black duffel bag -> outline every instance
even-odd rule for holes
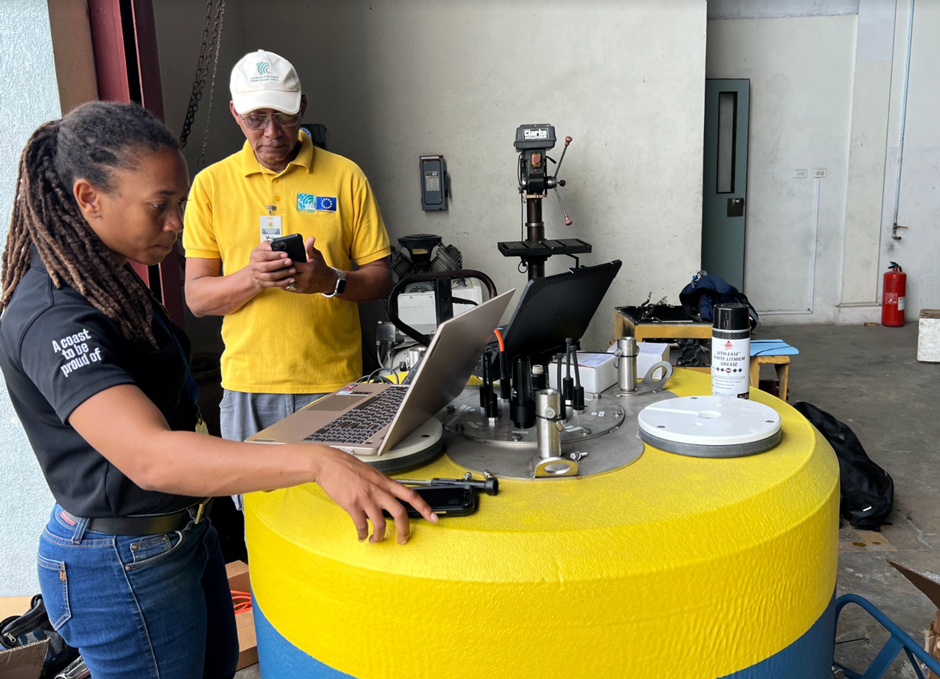
[[[51,679],[59,672],[64,669],[78,657],[78,651],[67,644],[53,628],[46,611],[41,594],[32,597],[30,610],[19,616],[12,616],[0,621],[0,648],[11,649],[48,639],[49,644],[40,679]]]
[[[869,458],[856,435],[850,428],[830,414],[807,402],[798,402],[793,406],[816,427],[833,448],[839,460],[841,489],[840,513],[853,527],[870,530],[880,530],[893,509],[894,493],[894,484],[890,475]]]

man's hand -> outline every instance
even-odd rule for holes
[[[289,291],[303,294],[332,293],[336,286],[337,274],[325,261],[321,253],[315,246],[315,238],[311,237],[305,240],[305,248],[308,262],[293,263],[296,269],[295,288]]]
[[[294,281],[294,276],[297,272],[293,262],[288,259],[287,253],[272,250],[269,240],[263,241],[251,252],[247,269],[250,277],[254,285],[261,290],[271,287],[277,287],[284,289]]]
[[[421,513],[424,518],[434,523],[439,519],[417,492],[391,479],[372,467],[337,449],[324,447],[319,460],[319,469],[315,481],[336,503],[352,517],[360,541],[364,541],[369,535],[367,519],[372,522],[374,530],[369,540],[372,544],[385,539],[386,521],[383,515],[384,508],[395,520],[399,544],[405,544],[410,536],[410,525],[406,510],[398,500],[405,501]]]

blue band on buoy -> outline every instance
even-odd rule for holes
[[[831,677],[834,652],[835,628],[836,621],[835,610],[835,593],[832,599],[822,615],[805,634],[783,650],[751,667],[731,674],[720,679],[781,679],[795,677]]]
[[[289,642],[274,628],[264,615],[255,599],[253,609],[260,669],[262,676],[275,677],[279,679],[357,679],[350,675],[330,667],[315,659]]]
[[[782,651],[746,669],[727,675],[720,679],[790,679],[794,677],[828,677],[831,670],[834,648],[835,610],[835,595],[823,614],[804,635]],[[326,665],[294,646],[277,631],[266,618],[255,600],[253,609],[257,638],[260,669],[263,676],[272,676],[281,679],[357,679],[350,675]]]
[[[258,661],[262,676],[283,679],[357,679],[350,674],[336,670],[305,653],[291,643],[280,634],[263,614],[256,598],[252,607],[255,619],[255,633],[258,643]]]

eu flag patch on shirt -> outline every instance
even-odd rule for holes
[[[337,212],[337,197],[317,196],[300,192],[297,199],[297,210],[300,212],[312,213],[321,212]]]

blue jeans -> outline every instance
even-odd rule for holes
[[[238,645],[233,606],[217,534],[207,519],[173,533],[135,537],[118,536],[87,530],[87,518],[75,523],[63,516],[57,504],[39,543],[39,583],[50,621],[68,644],[79,649],[94,679],[210,679],[234,677],[238,656]]]
[[[222,439],[241,441],[276,423],[320,398],[326,394],[288,394],[248,393],[224,389],[220,409],[220,426]],[[243,511],[242,495],[233,495],[232,499],[238,510]]]
[[[326,394],[286,394],[252,393],[241,392],[224,389],[220,409],[220,426],[222,439],[241,441],[276,423],[320,398]]]

